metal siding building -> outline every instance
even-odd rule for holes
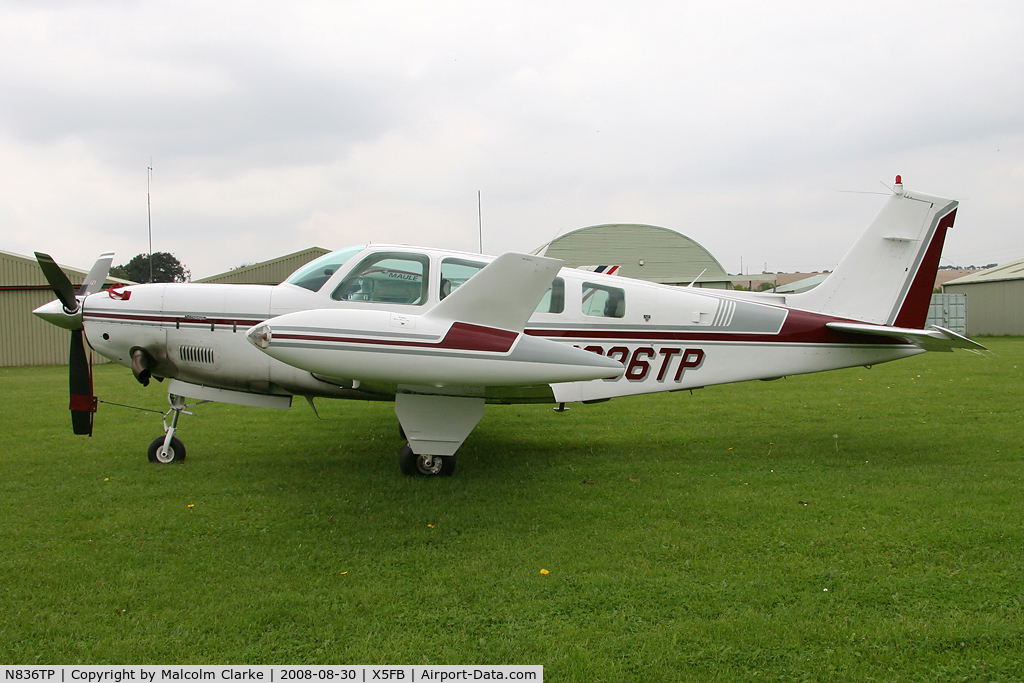
[[[695,286],[724,289],[731,288],[731,278],[716,259],[701,245],[680,233],[666,228],[641,224],[606,224],[582,228],[561,236],[534,251],[535,254],[562,259],[568,267],[595,265],[619,265],[622,276],[666,284],[687,285],[696,280]]]
[[[809,291],[823,282],[829,275],[829,273],[823,273],[792,281],[777,287],[773,290],[778,293],[787,293],[794,294]]]
[[[330,252],[330,250],[317,247],[314,247],[277,258],[197,280],[194,282],[209,283],[234,284],[255,284],[276,285],[282,282],[297,269],[313,260]]]
[[[932,326],[940,326],[960,334],[967,334],[967,298],[965,294],[943,293],[933,293],[931,297],[928,314],[925,325],[926,329]]]
[[[0,366],[60,365],[67,364],[71,332],[47,323],[32,314],[33,309],[56,299],[35,259],[31,257],[0,251]],[[85,278],[87,271],[61,266],[76,288]],[[89,355],[94,363],[103,363],[107,360],[90,350]],[[107,278],[106,283],[129,282],[113,278]]]
[[[944,293],[961,293],[967,295],[967,329],[969,335],[1024,335],[1024,258],[1010,263],[995,267],[948,282],[943,287]]]

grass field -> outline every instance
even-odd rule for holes
[[[578,406],[560,415],[547,406],[493,406],[459,453],[458,473],[451,479],[408,479],[397,471],[400,440],[391,404],[323,403],[319,421],[300,400],[289,412],[205,404],[179,425],[189,456],[183,465],[148,464],[144,449],[162,431],[158,415],[102,405],[91,440],[71,435],[64,368],[1,368],[0,379],[0,663],[242,663],[543,664],[549,681],[696,680],[1021,680],[1024,675],[1023,339],[983,339],[995,355],[930,354],[889,365]],[[123,367],[96,367],[99,398],[163,410],[167,396],[162,386],[140,387]]]

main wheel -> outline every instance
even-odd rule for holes
[[[413,452],[412,448],[407,444],[402,450],[400,456],[400,468],[403,473],[409,476],[450,476],[454,473],[456,465],[456,456],[419,455]]]
[[[184,461],[186,456],[186,450],[182,442],[176,437],[172,437],[166,456],[160,457],[160,450],[163,445],[165,438],[163,435],[153,440],[148,449],[148,457],[150,462],[159,463],[168,463]]]

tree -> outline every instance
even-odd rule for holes
[[[150,264],[149,255],[144,253],[136,255],[126,264],[113,267],[110,272],[112,276],[130,280],[139,283],[158,282],[185,282],[190,279],[191,273],[173,254],[166,252],[154,252],[152,256],[152,280],[150,276]]]

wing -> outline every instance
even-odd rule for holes
[[[443,321],[454,321],[521,332],[547,290],[563,265],[563,260],[510,252],[499,256],[425,314],[424,319]]]

